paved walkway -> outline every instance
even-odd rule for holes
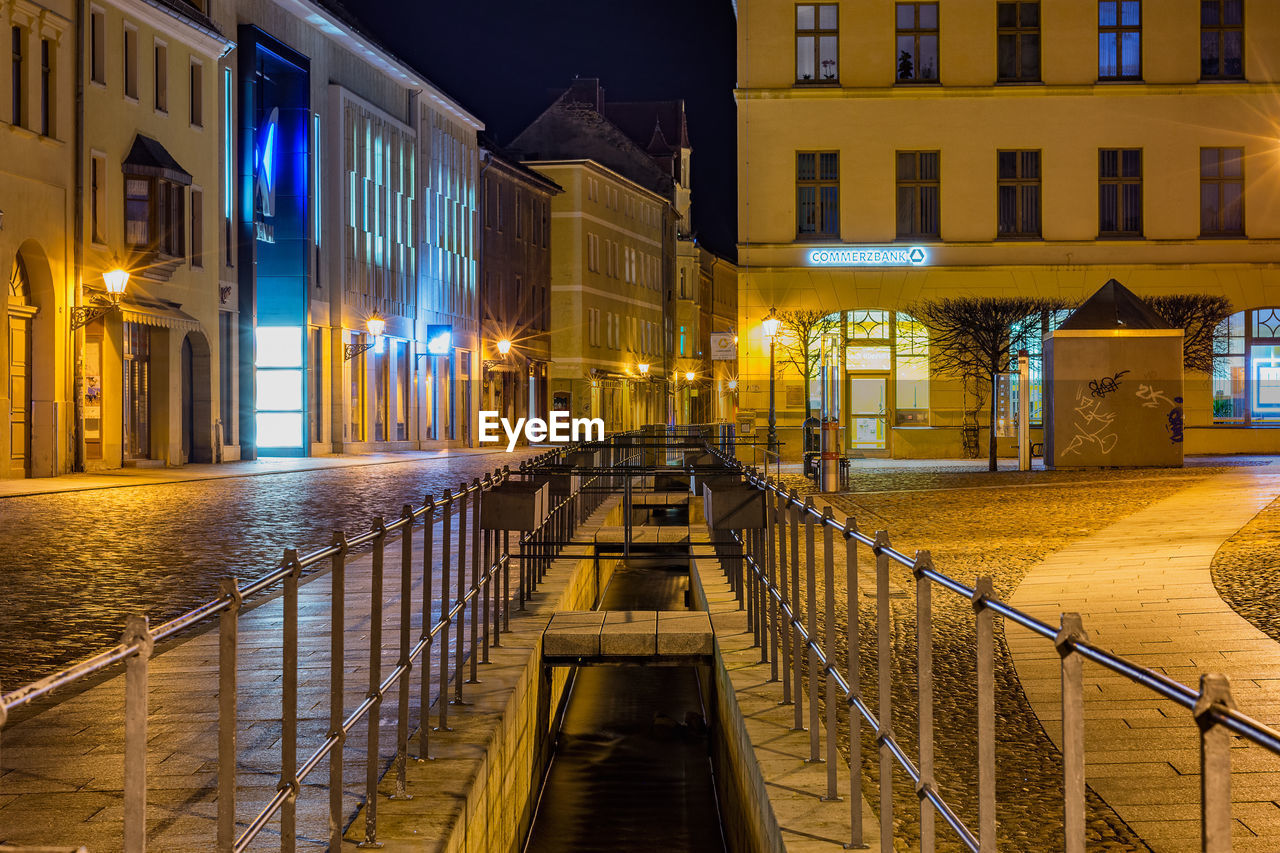
[[[1209,568],[1218,547],[1280,494],[1280,476],[1265,469],[1244,469],[1212,477],[1113,524],[1088,539],[1057,551],[1028,573],[1010,603],[1054,625],[1062,612],[1079,611],[1092,642],[1196,688],[1202,672],[1227,673],[1239,708],[1269,726],[1280,726],[1280,646],[1240,617],[1216,594]],[[1085,667],[1086,781],[1157,853],[1200,850],[1198,733],[1189,713],[1169,701],[1155,701],[1149,691],[1092,664]],[[1233,751],[1234,850],[1243,852],[1280,850],[1280,758],[1236,738]],[[1051,738],[1061,746],[1059,657],[1051,644],[1015,627],[1006,634],[1023,689]]]
[[[0,498],[134,486],[162,484],[331,469],[505,453],[505,446],[494,446],[482,448],[453,448],[419,451],[403,451],[311,457],[273,457],[216,464],[190,464],[180,467],[132,467],[94,473],[76,473],[47,478],[15,479],[0,479]]]

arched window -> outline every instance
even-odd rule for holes
[[[26,305],[31,303],[31,291],[29,278],[25,264],[20,255],[15,255],[9,286],[9,302]]]

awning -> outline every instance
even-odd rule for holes
[[[123,321],[184,331],[200,331],[200,322],[182,310],[175,304],[136,297],[127,298],[119,304],[120,310]]]
[[[134,175],[158,177],[188,186],[192,183],[192,176],[178,164],[161,143],[156,140],[141,134],[137,134],[131,148],[122,165],[123,172],[128,175]]]

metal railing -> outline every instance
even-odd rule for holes
[[[217,619],[219,625],[216,850],[241,852],[278,816],[281,850],[290,851],[297,845],[296,804],[304,781],[329,758],[328,848],[339,850],[346,819],[343,808],[344,745],[351,730],[366,718],[368,743],[365,759],[365,846],[377,846],[377,787],[385,767],[379,757],[382,703],[394,694],[396,705],[396,750],[392,764],[396,796],[405,796],[411,710],[418,712],[418,758],[429,757],[430,657],[438,649],[438,729],[448,730],[449,684],[452,680],[455,702],[463,699],[464,683],[477,681],[478,669],[510,626],[512,560],[520,564],[514,600],[521,611],[573,530],[616,486],[613,478],[596,476],[579,479],[553,505],[542,526],[519,536],[520,552],[512,555],[510,532],[480,528],[483,494],[514,475],[505,467],[436,498],[428,495],[418,507],[406,504],[394,522],[377,517],[367,531],[354,536],[335,531],[330,545],[303,555],[288,548],[278,568],[243,586],[234,578],[223,579],[219,596],[153,629],[144,615],[129,616],[119,644],[0,697],[0,730],[13,710],[125,662],[123,790],[124,815],[123,848],[128,853],[146,850],[148,685],[149,663],[156,643]],[[283,588],[280,780],[275,795],[236,835],[237,718],[239,622],[244,601]],[[298,687],[299,581],[307,570],[329,574],[331,607],[328,730],[323,740],[298,762]],[[362,547],[371,550],[368,681],[366,697],[350,710],[345,707],[346,639],[344,630],[348,557]],[[539,476],[545,469],[561,467],[566,453],[585,448],[594,451],[597,468],[621,463],[625,447],[610,441],[554,450],[521,464],[518,476]],[[385,615],[383,589],[389,537],[399,534],[400,604],[398,618]],[[382,635],[385,621],[399,636],[398,658],[390,673],[382,674]],[[416,603],[420,635],[412,637],[415,535],[423,535],[420,596]],[[433,623],[433,570],[440,571],[439,616]],[[416,704],[410,697],[414,667],[419,670]]]
[[[765,492],[766,527],[733,534],[733,543],[722,544],[727,576],[764,662],[770,664],[771,680],[781,679],[784,703],[794,704],[794,728],[804,729],[807,700],[811,761],[827,761],[827,799],[837,799],[837,708],[843,703],[848,709],[851,847],[863,847],[861,733],[866,725],[879,751],[879,834],[882,853],[892,853],[894,840],[893,797],[895,766],[908,777],[920,801],[920,851],[934,851],[937,817],[950,827],[968,850],[983,853],[996,850],[996,745],[994,617],[999,617],[1053,643],[1061,658],[1065,851],[1084,853],[1086,833],[1083,661],[1095,663],[1186,709],[1200,730],[1202,851],[1213,853],[1230,850],[1232,820],[1230,734],[1280,755],[1280,733],[1236,709],[1225,674],[1203,674],[1198,690],[1089,643],[1080,615],[1066,612],[1055,627],[996,599],[991,576],[980,576],[972,587],[935,569],[929,551],[917,551],[914,558],[894,550],[884,529],[868,537],[851,518],[838,522],[829,506],[821,510],[750,469],[742,469],[749,483]],[[934,766],[932,597],[935,587],[972,603],[976,628],[977,748],[977,827],[967,826],[936,784]],[[890,564],[909,568],[915,587],[918,753],[911,757],[895,737],[892,689]],[[875,561],[877,713],[868,707],[861,682],[858,548],[868,548]],[[837,638],[835,603],[836,546],[844,541],[846,631],[842,650]],[[815,536],[823,536],[823,601],[816,590]],[[819,688],[824,692],[825,719],[820,719]],[[844,672],[837,660],[844,650]],[[825,759],[820,742],[825,732]]]

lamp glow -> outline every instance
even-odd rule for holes
[[[113,298],[117,298],[123,295],[131,275],[125,270],[117,268],[104,273],[103,278],[106,290]]]
[[[771,311],[770,315],[763,320],[762,325],[765,337],[769,339],[773,339],[777,337],[781,323],[781,320]]]
[[[433,356],[446,356],[450,354],[452,343],[452,330],[450,326],[444,325],[435,325],[427,327],[427,349],[429,354]]]
[[[690,382],[694,381],[695,377],[695,372],[691,371],[685,372],[685,377],[686,381]]]
[[[650,363],[638,363],[638,370],[641,376],[647,376],[649,372],[650,368]]]
[[[506,339],[503,339],[497,342],[496,347],[499,353],[504,356],[508,354],[512,345],[510,340]]]
[[[368,318],[366,322],[366,327],[370,335],[376,338],[380,337],[383,333],[386,325],[385,320],[375,315]]]

